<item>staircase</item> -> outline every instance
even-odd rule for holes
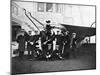
[[[25,23],[31,30],[35,31],[36,30],[40,31],[44,29],[44,24],[41,23],[41,22],[31,15],[32,14],[25,9],[22,9],[25,11],[25,15],[30,21],[33,25],[35,27],[33,27],[27,23],[25,21]]]

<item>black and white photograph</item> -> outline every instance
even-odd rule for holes
[[[11,40],[11,73],[12,75],[21,74],[28,74],[52,72],[71,71],[90,70],[96,69],[96,5],[73,4],[65,3],[50,2],[46,2],[22,0],[11,0],[11,3],[10,8],[11,6],[10,14]]]

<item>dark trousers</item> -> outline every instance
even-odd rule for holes
[[[64,47],[64,52],[63,57],[68,58],[70,57],[70,45],[69,44],[65,44]]]
[[[30,56],[32,51],[32,45],[28,44],[27,47],[29,57]]]
[[[71,49],[71,54],[73,58],[74,56],[74,59],[77,55],[76,49],[77,50],[75,45],[73,45]]]
[[[21,59],[24,55],[24,51],[19,51],[19,56]]]
[[[60,55],[62,55],[63,44],[58,44],[59,46],[59,50],[58,50]]]
[[[36,45],[33,45],[32,47],[31,54],[32,56],[36,55],[36,49],[37,51]]]
[[[47,52],[49,52],[51,54],[53,50],[53,44],[48,44],[48,48]]]
[[[46,45],[42,45],[43,56],[45,56],[47,52],[48,48],[48,46]]]

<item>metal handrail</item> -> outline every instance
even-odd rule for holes
[[[92,25],[96,23],[97,22],[93,22],[90,27],[94,26]]]
[[[44,27],[44,24],[42,23],[34,17],[33,17],[31,13],[29,11],[30,16],[39,23]]]
[[[40,30],[37,26],[31,19],[28,15],[27,16],[26,9],[24,7],[23,9],[25,12],[25,14],[30,21],[34,24],[36,28],[40,31]]]
[[[27,24],[29,23],[24,22],[28,27],[34,31],[35,31],[35,29],[29,25]]]

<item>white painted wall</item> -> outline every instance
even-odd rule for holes
[[[73,5],[61,4],[62,12],[63,13],[56,13],[55,10],[55,4],[53,4],[54,7],[53,8],[54,12],[45,12],[47,11],[43,12],[37,12],[37,3],[35,2],[14,2],[17,4],[22,8],[24,8],[28,11],[32,13],[32,15],[36,18],[41,22],[45,24],[45,21],[49,19],[50,21],[51,19],[52,24],[55,24],[60,23],[73,25],[80,26],[90,27],[93,22],[95,22],[95,7],[93,6],[83,6]],[[19,17],[21,18],[26,22],[27,22],[32,26],[35,28],[31,22],[27,19],[28,18],[24,16],[26,15],[22,15],[25,17]],[[94,38],[96,37],[90,39],[93,39],[90,41],[93,42],[95,41],[91,41],[96,39]],[[23,14],[22,11],[19,11],[19,13]],[[40,27],[41,27],[37,22],[36,24]],[[95,27],[95,24],[92,26]],[[23,26],[24,28],[24,25]],[[27,30],[27,27],[26,28]]]
[[[39,20],[44,23],[46,22],[44,21],[48,19],[52,20],[53,24],[55,22],[68,24],[72,24],[80,26],[86,26],[90,27],[90,26],[95,20],[95,7],[91,6],[82,6],[72,5],[62,4],[61,8],[62,6],[63,8],[62,9],[62,13],[50,12],[37,12],[37,3],[35,2],[16,2],[20,7],[25,8],[32,13],[33,13],[34,16]],[[53,6],[53,10],[55,10],[55,4],[53,4],[54,8]]]

